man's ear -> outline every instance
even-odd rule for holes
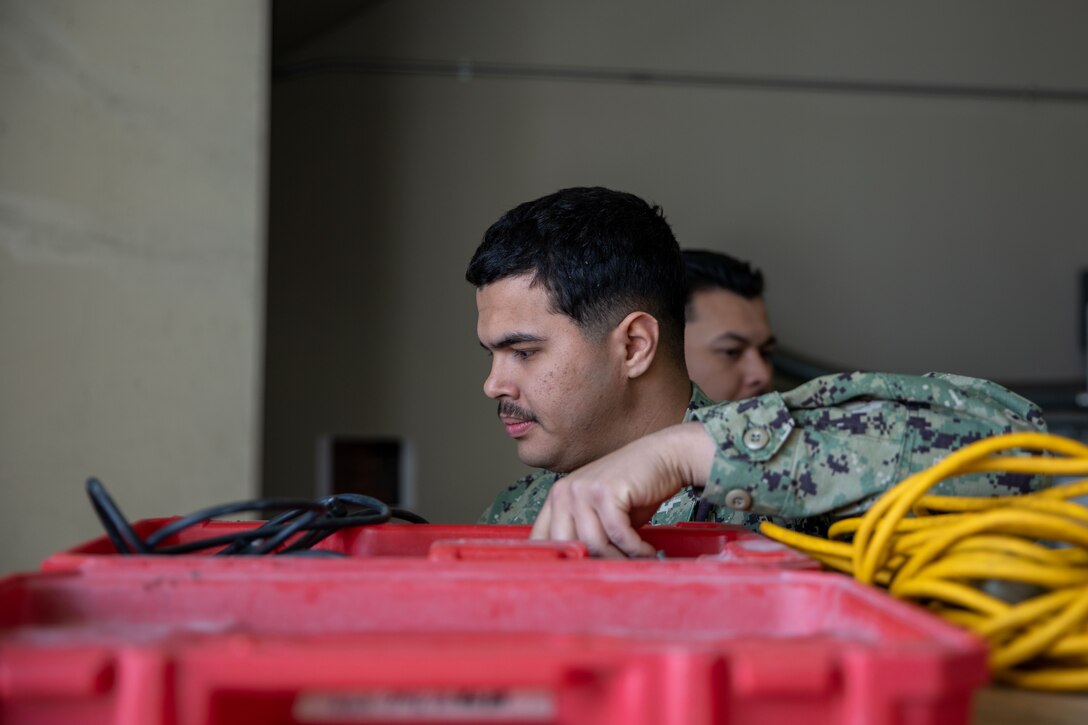
[[[627,315],[620,323],[615,330],[624,349],[624,357],[622,363],[623,373],[631,379],[641,376],[648,370],[656,355],[659,339],[659,324],[656,318],[644,311],[636,311]]]

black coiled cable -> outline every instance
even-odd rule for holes
[[[338,556],[336,552],[310,549],[339,529],[385,523],[393,518],[415,523],[427,524],[425,519],[411,512],[390,507],[378,499],[361,494],[345,493],[328,496],[315,500],[293,499],[261,499],[223,504],[206,508],[175,520],[143,539],[138,535],[99,480],[93,477],[85,482],[88,496],[111,541],[120,555],[153,554],[157,555],[186,554],[222,546],[214,555],[245,555],[286,554],[320,556]],[[186,529],[220,517],[251,511],[280,513],[252,529],[164,547],[162,542]],[[295,534],[302,534],[292,542],[284,546]]]

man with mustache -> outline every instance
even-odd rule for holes
[[[469,265],[465,278],[476,287],[478,341],[493,359],[483,392],[498,402],[498,414],[523,463],[541,469],[502,491],[481,518],[481,523],[534,523],[535,538],[582,539],[596,555],[652,555],[634,530],[642,524],[708,520],[756,525],[764,517],[804,530],[821,530],[835,517],[855,514],[892,484],[978,438],[1003,432],[1046,429],[1035,405],[987,381],[940,374],[921,377],[872,373],[847,373],[813,380],[786,394],[770,393],[746,400],[714,405],[688,378],[684,357],[685,270],[679,247],[660,209],[633,195],[597,187],[565,189],[513,208],[488,229]],[[1028,477],[979,474],[958,480],[957,493],[976,495],[1022,491],[1039,484]]]
[[[470,264],[466,277],[477,288],[478,338],[493,360],[483,392],[498,402],[498,414],[523,463],[542,469],[508,488],[481,520],[488,523],[532,523],[555,479],[649,433],[692,419],[692,412],[711,403],[688,379],[683,356],[685,273],[679,247],[661,211],[633,195],[597,188],[567,189],[512,209],[490,228]]]

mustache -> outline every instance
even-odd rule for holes
[[[497,414],[500,417],[511,417],[521,419],[526,421],[535,422],[536,418],[532,412],[517,405],[507,400],[503,400],[498,403]]]

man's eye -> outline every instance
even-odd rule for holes
[[[770,360],[773,356],[775,352],[775,348],[766,348],[760,350],[760,356],[765,360]]]
[[[513,349],[512,354],[516,359],[523,360],[527,359],[535,354],[536,350],[529,350]]]
[[[743,353],[744,349],[742,348],[731,348],[727,349],[719,349],[715,351],[719,354],[726,357],[731,360],[739,360]]]

